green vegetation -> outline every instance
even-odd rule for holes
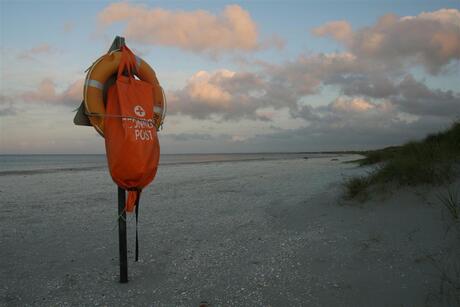
[[[450,214],[454,221],[458,221],[460,217],[460,202],[459,195],[457,190],[452,188],[452,187],[447,188],[447,189],[445,194],[438,194],[438,198],[441,202],[446,208]]]
[[[360,195],[360,198],[364,199],[368,196],[367,195],[366,191],[370,183],[370,179],[364,176],[362,177],[354,177],[349,179],[345,181],[344,185],[346,190],[346,195],[344,196],[348,199],[352,199],[356,198]]]
[[[400,185],[411,186],[421,184],[440,184],[451,181],[454,176],[454,167],[456,163],[460,161],[460,122],[455,122],[448,130],[434,134],[429,135],[421,141],[414,141],[398,147],[390,147],[378,150],[360,152],[366,158],[355,161],[361,165],[369,165],[378,164],[374,172],[370,173],[368,176],[349,179],[344,184],[346,190],[345,197],[350,199],[365,195],[370,186],[385,184],[392,182]]]

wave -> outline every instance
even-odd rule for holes
[[[103,169],[107,166],[92,166],[90,167],[78,167],[60,168],[44,169],[22,170],[16,170],[0,171],[0,177],[2,176],[17,175],[26,175],[45,174],[54,173],[76,171],[85,171]]]

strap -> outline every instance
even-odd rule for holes
[[[125,69],[126,69],[128,73],[128,77],[131,77],[131,68],[129,63],[129,59],[127,58],[127,54],[125,46],[124,45],[121,49],[121,56],[120,61],[118,67],[118,71],[117,78],[120,78],[122,75]]]
[[[139,194],[139,192],[137,189],[133,188],[134,189],[128,189],[128,196],[126,200],[125,206],[125,210],[128,212],[133,212],[135,208]]]
[[[121,57],[120,62],[118,68],[118,79],[122,74],[125,69],[126,69],[128,73],[128,76],[132,78],[133,77],[133,73],[135,70],[136,65],[136,61],[134,53],[126,46],[122,46],[121,49]]]
[[[136,230],[135,247],[135,260],[137,263],[138,259],[139,250],[138,237],[138,216],[140,200],[140,195],[141,191],[139,191],[136,203],[135,211],[136,225]]]

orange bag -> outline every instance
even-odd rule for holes
[[[132,212],[135,206],[137,206],[142,189],[150,183],[155,177],[159,160],[160,150],[156,127],[154,121],[154,89],[152,85],[146,82],[135,79],[133,74],[136,64],[134,54],[125,46],[121,47],[122,55],[118,69],[117,82],[109,88],[107,95],[107,108],[104,120],[104,131],[106,151],[111,177],[118,186],[129,191],[125,207],[126,212]],[[127,76],[122,74],[127,72]]]

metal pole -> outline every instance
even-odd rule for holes
[[[120,270],[120,283],[124,283],[128,282],[128,273],[127,250],[127,234],[126,221],[125,200],[126,194],[124,189],[118,187],[118,214],[119,236],[119,248]]]

